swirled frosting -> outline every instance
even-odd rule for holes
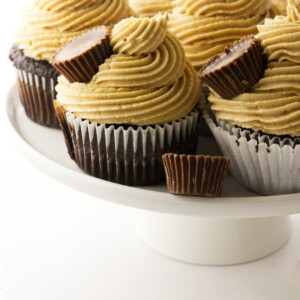
[[[177,0],[173,3],[175,7],[169,17],[168,27],[179,39],[182,43],[187,57],[196,69],[200,69],[211,57],[222,52],[224,48],[236,40],[245,35],[257,33],[257,24],[261,23],[270,13],[271,3],[269,0],[233,0],[229,1],[215,0]]]
[[[273,6],[274,7],[276,11],[276,15],[284,15],[284,17],[287,13],[286,7],[287,5],[287,0],[272,0]]]
[[[268,67],[265,72],[264,76],[250,92],[242,94],[229,101],[221,98],[215,94],[211,94],[209,99],[212,103],[212,109],[216,111],[217,117],[227,120],[242,127],[260,130],[268,134],[298,136],[300,136],[300,29],[300,22],[297,18],[300,1],[289,1],[288,12],[288,17],[278,16],[274,19],[266,19],[265,24],[258,26],[259,33],[257,37],[261,42],[265,52],[268,57]]]
[[[59,83],[57,87],[57,99],[64,109],[73,113],[78,117],[102,124],[130,124],[139,126],[161,124],[179,119],[189,113],[196,105],[200,98],[200,83],[194,68],[186,61],[183,48],[178,40],[162,26],[148,26],[154,22],[161,25],[161,19],[165,17],[160,15],[151,19],[131,18],[116,25],[112,32],[112,38],[118,45],[118,39],[122,40],[122,47],[115,48],[115,53],[100,66],[98,71],[89,83],[69,83],[63,76],[59,77]],[[152,41],[158,29],[163,32],[164,39],[159,38],[160,44],[156,41],[157,47],[153,49]],[[127,40],[125,42],[122,32],[123,24],[129,24],[132,29],[124,33]],[[147,49],[141,54],[123,54],[125,48],[127,53],[136,53],[136,49]],[[145,31],[149,37],[149,41],[144,42]],[[135,40],[131,40],[131,33],[135,36]]]
[[[126,0],[37,0],[35,3],[27,5],[23,12],[23,25],[17,28],[16,39],[19,48],[23,49],[26,56],[39,60],[48,60],[60,47],[85,31],[99,25],[112,25],[118,22],[122,19],[129,16],[129,8]]]
[[[151,17],[155,15],[160,12],[165,13],[163,12],[168,12],[172,10],[172,0],[128,0],[129,4],[133,12],[136,16],[143,17]]]
[[[164,15],[159,14],[151,18],[139,18],[141,19],[131,18],[125,19],[120,22],[114,26],[111,36],[111,44],[113,47],[114,52],[127,54],[128,55],[133,55],[148,54],[156,50],[157,47],[162,43],[165,38],[167,25],[167,19],[166,14]]]

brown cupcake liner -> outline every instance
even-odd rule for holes
[[[222,190],[225,178],[229,168],[230,160],[231,159],[223,157],[198,155],[180,155],[172,153],[163,154],[163,162],[165,170],[168,190],[170,193],[175,194],[194,195],[201,196],[217,197],[221,195]]]
[[[27,116],[33,121],[41,125],[48,126],[54,128],[59,128],[59,124],[56,115],[53,102],[56,96],[55,86],[57,83],[57,78],[48,78],[31,73],[23,70],[17,69],[17,80],[19,93],[22,104],[25,110]]]
[[[70,156],[78,165],[83,171],[95,177],[114,182],[126,185],[136,186],[157,184],[163,182],[165,178],[162,161],[162,155],[167,152],[186,153],[195,153],[197,144],[197,130],[198,112],[192,112],[183,118],[168,124],[144,127],[140,127],[97,124],[75,117],[75,115],[69,112],[65,113],[60,105],[56,102],[56,111],[63,131]]]
[[[236,50],[232,47],[238,48],[242,42],[248,39],[253,39],[253,41],[247,50],[242,53],[234,62],[225,65],[221,68],[207,73],[201,74],[202,71],[210,64],[217,60],[219,56],[213,58],[204,66],[200,72],[200,79],[204,82],[220,96],[226,99],[230,99],[245,92],[258,82],[258,81],[263,75],[266,68],[266,63],[263,54],[263,50],[259,41],[253,38],[253,36],[247,36],[242,39],[234,43],[230,48],[231,49],[226,48],[225,53]]]
[[[101,64],[114,53],[110,45],[110,41],[109,32],[107,28],[107,33],[101,41],[97,44],[88,49],[83,53],[78,55],[71,59],[63,61],[55,61],[55,55],[52,57],[51,62],[52,66],[57,69],[60,73],[66,77],[70,83],[77,82],[89,82],[92,78],[98,71]],[[64,49],[64,47],[59,50],[60,51]],[[91,30],[96,30],[96,28]]]

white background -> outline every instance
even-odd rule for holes
[[[252,299],[293,300],[300,299],[300,216],[292,216],[293,235],[287,246],[268,258],[250,264],[228,267],[204,267],[185,264],[173,261],[159,255],[143,244],[136,235],[131,224],[132,211],[76,192],[49,178],[32,167],[18,152],[11,143],[7,132],[8,124],[5,118],[5,107],[6,93],[15,80],[13,69],[7,57],[21,8],[27,2],[12,0],[1,3],[0,18],[1,25],[0,70],[1,97],[0,106],[0,188],[1,210],[1,243],[2,253],[0,298],[7,300],[52,300],[141,299],[172,300],[185,299],[248,300]]]

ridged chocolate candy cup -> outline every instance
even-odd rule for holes
[[[111,56],[113,52],[110,44],[109,29],[104,26],[100,26],[91,30],[74,39],[56,52],[53,56],[50,61],[54,68],[56,68],[61,74],[67,78],[70,83],[77,82],[89,82],[98,71],[100,66],[105,60]],[[81,43],[83,44],[87,43],[86,49],[81,49]]]
[[[266,63],[263,55],[263,51],[260,42],[252,36],[247,36],[233,44],[230,48],[226,48],[224,54],[212,58],[201,70],[199,74],[200,79],[212,89],[220,96],[225,99],[231,99],[247,91],[256,84],[263,75],[266,67]],[[238,54],[236,58],[228,63],[228,59],[229,55],[235,55]],[[213,68],[215,64],[217,67]]]
[[[221,157],[216,157],[200,155],[180,155],[172,153],[163,154],[163,162],[165,170],[168,189],[170,193],[175,194],[191,195],[200,196],[217,197],[221,195],[222,189],[224,184],[224,180],[228,171],[230,160],[229,158]]]

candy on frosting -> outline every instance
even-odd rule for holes
[[[300,37],[300,22],[297,18],[299,10],[300,1],[294,1],[288,0],[288,17],[278,16],[273,20],[266,19],[265,24],[258,26],[259,33],[257,37],[261,42],[268,57],[268,67],[263,77],[253,89],[250,93],[245,93],[228,101],[214,94],[210,95],[209,100],[213,103],[212,109],[216,111],[217,117],[227,120],[242,127],[249,128],[262,131],[269,134],[281,135],[300,136],[300,45],[299,41]]]
[[[243,36],[256,33],[257,29],[256,25],[262,22],[270,13],[271,3],[269,0],[236,0],[232,1],[212,0],[177,0],[173,3],[175,7],[169,17],[168,27],[179,39],[182,43],[187,57],[198,70],[213,56],[222,52],[225,46],[227,46]]]
[[[20,48],[24,50],[26,56],[39,60],[39,59],[48,60],[60,47],[85,31],[99,25],[112,25],[118,22],[122,19],[129,16],[129,8],[126,0],[38,0],[33,4],[27,5],[23,13],[23,25],[18,28],[16,36],[17,42]]]
[[[200,84],[194,69],[185,59],[184,51],[178,40],[169,32],[164,29],[165,38],[157,48],[148,54],[128,55],[118,52],[109,58],[99,67],[99,71],[89,83],[69,83],[63,76],[59,77],[59,83],[57,87],[57,99],[64,109],[73,113],[78,117],[90,120],[92,122],[111,124],[131,124],[141,126],[155,124],[161,124],[179,119],[189,113],[195,106],[199,100],[201,91]],[[130,23],[137,23],[132,28],[137,28],[141,23],[141,19],[130,18]],[[125,48],[131,52],[130,48],[136,49],[136,45],[128,38],[128,44]],[[139,35],[144,35],[142,29]],[[143,46],[145,41],[141,40]],[[154,25],[153,30],[157,30]]]
[[[132,10],[136,16],[145,17],[151,17],[155,15],[160,12],[164,13],[165,12],[171,11],[172,7],[172,0],[128,0],[129,4]]]

